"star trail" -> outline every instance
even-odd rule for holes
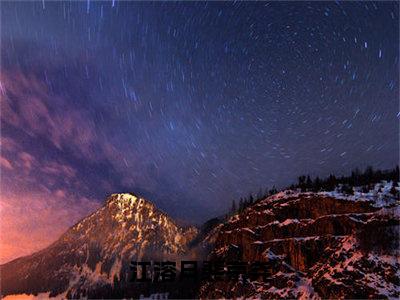
[[[347,174],[355,167],[393,168],[398,162],[399,144],[399,3],[394,2],[153,2],[87,1],[69,2],[1,2],[1,197],[3,225],[11,239],[32,238],[32,249],[40,248],[72,224],[99,206],[110,193],[135,192],[146,197],[172,216],[188,222],[199,222],[225,212],[233,200],[267,187],[284,187],[295,181],[297,176],[305,173],[314,175]],[[17,251],[13,245],[4,245],[12,251]]]

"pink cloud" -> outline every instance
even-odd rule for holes
[[[69,178],[73,178],[75,177],[76,171],[73,167],[63,164],[53,161],[49,162],[46,162],[41,169],[42,171],[43,172],[49,175],[53,175],[65,177]]]
[[[31,136],[39,136],[47,138],[56,147],[61,150],[68,148],[74,151],[75,154],[89,160],[94,160],[103,157],[109,153],[109,149],[105,149],[105,144],[97,136],[95,126],[90,117],[83,111],[75,109],[69,105],[70,99],[52,94],[45,83],[32,75],[27,75],[17,71],[4,71],[0,76],[3,91],[0,96],[1,121],[24,131]]]
[[[77,158],[92,162],[107,161],[111,163],[116,170],[122,173],[128,172],[125,161],[129,161],[130,166],[142,163],[135,157],[134,149],[120,143],[118,148],[113,145],[113,136],[106,137],[96,125],[91,115],[86,111],[73,106],[68,95],[56,95],[51,92],[44,81],[32,74],[25,74],[18,70],[4,70],[0,75],[1,88],[0,93],[0,121],[23,131],[30,136],[45,138],[58,149],[71,151]],[[10,149],[17,146],[9,138],[1,141],[5,148]],[[130,176],[134,171],[131,167],[129,171]]]
[[[19,148],[18,144],[12,139],[4,136],[4,133],[2,133],[2,135],[0,137],[0,146],[3,153],[5,151],[10,152],[16,152]]]
[[[41,249],[53,242],[70,226],[86,215],[98,208],[99,204],[93,200],[72,195],[87,191],[88,187],[84,182],[77,180],[77,170],[60,157],[56,160],[49,161],[52,156],[41,156],[31,148],[26,147],[27,143],[20,143],[4,131],[0,139],[1,147],[0,166],[12,174],[7,178],[3,177],[1,182],[0,209],[0,263]],[[38,140],[32,139],[33,143],[44,139],[61,151],[66,150],[80,160],[85,162],[110,161],[117,171],[126,172],[127,168],[125,157],[130,154],[129,160],[133,166],[134,159],[131,149],[117,148],[100,133],[89,114],[72,106],[69,97],[52,94],[47,85],[37,77],[17,71],[4,71],[0,72],[0,119],[2,124],[7,124],[7,128],[13,127]],[[110,183],[100,181],[99,184],[111,187]],[[35,186],[35,192],[23,192]],[[130,167],[129,174],[133,172]]]
[[[62,198],[65,198],[67,194],[68,193],[64,190],[59,189],[55,191],[55,196]]]
[[[13,169],[13,167],[10,161],[5,158],[2,156],[0,156],[0,165],[3,169],[4,168],[11,170]]]
[[[0,200],[0,228],[2,236],[0,242],[0,264],[18,257],[30,254],[43,248],[49,245],[71,226],[85,216],[96,210],[101,205],[93,200],[85,198],[79,198],[72,201],[60,201],[59,197],[65,195],[65,191],[58,190],[52,196],[45,193],[39,194],[23,194],[16,196],[1,195]]]
[[[106,161],[112,164],[115,170],[125,175],[128,171],[130,176],[139,175],[130,167],[140,165],[141,161],[137,159],[134,149],[120,143],[118,147],[113,146],[113,136],[107,136],[96,126],[92,116],[89,112],[71,105],[72,101],[68,95],[57,95],[53,93],[45,82],[33,74],[26,74],[16,68],[15,70],[3,70],[0,74],[0,108],[1,112],[0,117],[1,122],[23,131],[31,137],[38,137],[47,139],[53,146],[62,151],[66,150],[77,158],[91,162]],[[8,140],[1,141],[10,152],[12,147],[19,147]],[[26,172],[31,164],[24,162]],[[126,161],[129,161],[129,172]]]
[[[30,170],[31,169],[33,164],[35,164],[36,160],[32,155],[26,152],[20,152],[19,155],[19,157],[22,162],[23,167],[28,170]]]

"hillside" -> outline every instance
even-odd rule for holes
[[[122,282],[127,280],[130,260],[163,259],[171,258],[187,253],[187,244],[197,232],[193,227],[187,229],[178,227],[173,220],[164,213],[160,211],[150,202],[131,194],[114,194],[107,199],[104,206],[72,227],[55,242],[47,248],[29,256],[16,259],[1,266],[1,277],[2,295],[26,293],[28,294],[47,293],[51,296],[61,294],[71,297],[88,294],[94,296],[101,291],[109,293],[116,282]]]
[[[115,194],[109,197],[102,208],[73,226],[52,245],[32,255],[20,258],[1,266],[2,295],[38,294],[42,296],[105,298],[139,297],[143,295],[166,293],[173,298],[233,298],[237,297],[270,299],[283,298],[398,298],[400,294],[399,227],[399,200],[387,194],[387,188],[376,185],[380,192],[357,193],[347,195],[337,192],[304,192],[289,190],[259,200],[225,221],[215,218],[204,224],[200,229],[180,227],[169,217],[150,202],[132,194]],[[206,279],[201,281],[185,282],[178,281],[167,284],[152,282],[145,284],[128,282],[131,272],[129,265],[130,261],[170,260],[178,262],[186,259],[202,261],[221,262],[227,265],[232,262],[261,262],[266,264],[268,271],[267,277],[248,278],[245,271],[237,278],[224,277],[223,281]]]
[[[215,247],[208,258],[218,261],[259,261],[268,263],[270,274],[266,280],[243,278],[226,282],[207,282],[202,286],[200,294],[205,298],[230,298],[234,297],[281,298],[398,298],[400,294],[400,262],[398,258],[399,210],[398,203],[394,199],[383,208],[374,201],[349,199],[342,196],[338,198],[322,193],[300,193],[292,191],[285,191],[269,197],[249,207],[242,212],[231,217],[219,230],[215,238]]]

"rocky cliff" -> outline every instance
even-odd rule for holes
[[[340,199],[321,193],[298,193],[291,191],[285,191],[265,199],[249,207],[241,213],[234,216],[220,228],[215,238],[215,247],[208,257],[212,260],[235,261],[255,261],[268,262],[270,274],[266,280],[251,280],[244,277],[226,282],[205,282],[201,288],[200,295],[204,298],[254,297],[259,298],[398,298],[400,294],[400,265],[398,247],[399,222],[398,217],[399,210],[398,203],[393,202],[387,207],[377,207],[373,201]]]
[[[36,294],[74,298],[85,296],[92,298],[114,298],[133,297],[168,292],[171,298],[267,298],[398,298],[400,294],[399,227],[399,200],[384,201],[339,197],[331,193],[300,193],[292,191],[284,191],[257,202],[225,221],[216,218],[209,221],[199,230],[192,228],[182,228],[150,202],[131,194],[115,194],[109,197],[103,207],[72,227],[49,247],[32,255],[20,258],[0,266],[2,295],[19,294]],[[167,259],[178,262],[184,259],[223,261],[264,262],[268,267],[268,275],[264,278],[249,278],[244,274],[235,279],[220,281],[207,280],[191,282],[177,282],[165,285],[153,283],[149,285],[128,282],[130,260],[146,261]]]

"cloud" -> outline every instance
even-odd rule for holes
[[[37,194],[1,195],[0,200],[0,211],[1,215],[0,222],[1,235],[0,244],[0,264],[18,257],[30,254],[47,246],[53,242],[68,228],[85,216],[96,210],[101,205],[92,199],[82,197],[78,198],[70,198],[68,202],[63,200],[67,196],[72,197],[62,190],[58,190],[50,195],[46,193]]]
[[[2,176],[0,184],[1,191],[0,200],[0,229],[1,233],[0,248],[0,263],[40,250],[53,242],[70,226],[99,207],[97,199],[87,198],[82,191],[86,187],[79,181],[78,172],[63,153],[71,153],[82,161],[92,161],[104,156],[102,143],[97,137],[95,127],[84,113],[72,107],[67,98],[53,95],[46,84],[33,75],[27,75],[17,71],[1,71],[0,101],[2,132],[0,143],[1,148],[0,169],[8,172],[7,176]]]
[[[0,147],[2,152],[6,151],[11,152],[15,152],[19,148],[16,142],[12,139],[4,136],[3,132],[2,135],[0,137]]]
[[[1,83],[0,106],[2,112],[0,117],[2,122],[12,127],[22,131],[32,137],[39,137],[47,139],[55,147],[60,150],[67,150],[71,151],[78,157],[84,158],[90,161],[95,161],[99,159],[103,159],[115,154],[115,149],[107,145],[106,140],[99,138],[98,131],[90,115],[83,110],[78,109],[71,105],[74,100],[65,95],[60,96],[53,93],[47,84],[32,74],[25,74],[17,70],[4,70],[0,76]]]
[[[56,197],[63,198],[65,198],[67,194],[68,193],[64,190],[59,189],[55,191],[55,193]]]
[[[135,176],[138,181],[142,176],[137,168],[131,167],[141,165],[141,160],[137,158],[137,153],[133,147],[121,140],[118,132],[109,132],[109,125],[104,129],[96,119],[100,114],[103,121],[107,125],[107,117],[114,120],[113,112],[103,111],[95,104],[91,105],[89,110],[85,105],[85,101],[75,99],[81,97],[79,90],[73,88],[60,92],[55,92],[51,84],[32,71],[28,72],[17,69],[5,69],[0,74],[0,119],[3,126],[1,142],[1,147],[10,152],[18,150],[32,154],[29,148],[21,145],[23,140],[31,140],[23,144],[32,144],[33,148],[44,148],[50,145],[54,149],[48,149],[60,156],[60,153],[74,156],[75,160],[80,160],[86,164],[109,164],[111,168],[123,177],[127,175]],[[31,165],[28,156],[20,156],[27,170]],[[15,132],[24,136],[13,141],[10,137],[15,135],[10,132]],[[129,172],[127,172],[128,167],[127,160],[130,164]]]
[[[7,172],[7,176],[2,176],[0,184],[0,229],[1,233],[0,250],[0,262],[4,262],[22,255],[26,255],[41,249],[57,239],[69,226],[99,207],[99,200],[104,199],[109,192],[119,191],[124,182],[132,186],[142,177],[135,153],[126,143],[113,141],[118,140],[118,135],[110,132],[106,135],[95,121],[95,106],[91,105],[90,110],[77,106],[79,101],[74,101],[74,90],[55,93],[51,85],[34,73],[7,69],[0,72],[0,118],[2,129],[0,140],[1,151],[0,162],[0,170]]]
[[[53,161],[49,162],[44,163],[44,165],[41,169],[42,172],[49,175],[64,177],[69,178],[74,178],[76,174],[76,170],[73,167],[66,165]]]
[[[0,165],[3,169],[4,168],[11,170],[13,169],[13,167],[10,161],[5,158],[1,156],[0,157]]]
[[[20,152],[18,155],[21,161],[24,168],[29,171],[30,170],[31,170],[33,165],[35,164],[36,160],[32,155],[28,153],[23,151],[24,152]]]
[[[0,170],[7,173],[7,177],[3,176],[0,185],[1,189],[6,191],[15,195],[19,195],[21,191],[40,191],[50,193],[56,190],[63,189],[72,190],[76,193],[80,193],[81,187],[77,174],[77,170],[71,165],[66,162],[64,163],[54,160],[55,158],[42,157],[36,154],[29,153],[23,150],[21,145],[19,145],[11,139],[7,140],[14,144],[13,151],[2,151],[0,158]]]

